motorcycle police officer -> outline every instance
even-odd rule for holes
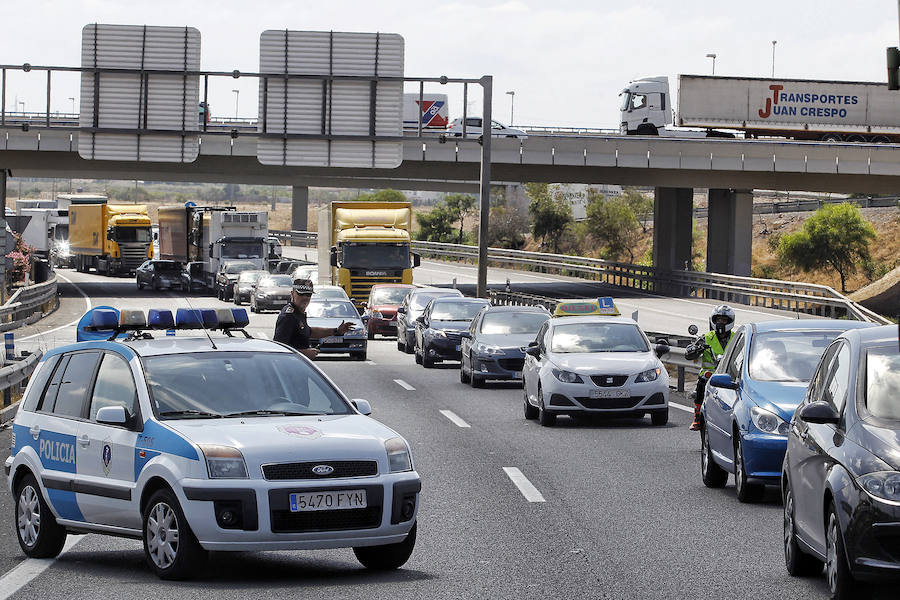
[[[307,322],[306,311],[313,293],[313,283],[307,279],[295,279],[292,286],[291,301],[282,308],[275,325],[274,341],[283,343],[297,350],[312,360],[317,356],[318,350],[310,347],[310,338],[319,339],[329,336],[340,336],[345,334],[353,327],[352,323],[343,321],[339,326],[334,328],[310,327]]]
[[[715,307],[710,315],[709,322],[710,330],[703,337],[699,338],[685,349],[685,358],[692,360],[701,357],[701,369],[694,394],[694,419],[690,426],[690,430],[700,430],[699,417],[704,396],[706,382],[718,366],[718,362],[734,334],[733,329],[735,318],[734,309],[724,304]]]

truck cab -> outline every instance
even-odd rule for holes
[[[645,78],[631,81],[619,95],[620,121],[620,133],[624,135],[659,135],[664,128],[673,123],[672,110],[672,101],[669,89],[668,78],[663,76]]]

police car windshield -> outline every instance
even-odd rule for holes
[[[749,374],[752,379],[759,381],[777,381],[786,382],[810,380],[824,351],[841,331],[823,331],[777,331],[762,333],[755,336],[752,341],[749,366]]]
[[[532,312],[497,312],[485,314],[481,324],[481,333],[488,335],[531,334],[536,334],[544,322],[549,319],[549,314]]]
[[[339,318],[359,318],[359,313],[351,303],[344,301],[340,302],[318,301],[311,301],[307,308],[306,313],[308,317]]]
[[[628,323],[579,323],[558,325],[553,330],[550,352],[559,353],[621,352],[648,352],[649,348],[646,341],[636,326]]]
[[[331,386],[300,356],[290,353],[246,352],[207,352],[144,357],[145,371],[155,412],[160,419],[208,418],[214,416],[234,416],[241,413],[262,416],[276,416],[284,414],[352,414],[352,410]]]

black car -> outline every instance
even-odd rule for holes
[[[184,292],[189,292],[200,291],[206,289],[206,282],[204,274],[204,268],[205,264],[201,261],[190,262],[185,263],[180,274],[180,289]]]
[[[146,285],[155,290],[178,288],[180,287],[180,278],[182,267],[182,263],[176,261],[166,260],[148,260],[138,267],[135,271],[137,289],[142,290]]]
[[[236,305],[240,305],[245,301],[250,302],[254,288],[259,279],[268,275],[266,271],[258,270],[248,270],[240,273],[237,281],[233,284],[232,299]]]
[[[250,306],[251,312],[261,312],[272,309],[279,310],[291,300],[292,278],[288,275],[280,274],[282,275],[264,275],[257,280],[250,295]]]
[[[468,330],[462,333],[460,377],[461,383],[469,383],[474,387],[481,387],[486,380],[521,380],[525,359],[525,350],[529,343],[534,341],[543,323],[550,318],[549,312],[542,306],[493,306],[481,311],[472,322]]]
[[[479,298],[446,297],[433,299],[426,307],[422,315],[415,320],[415,362],[428,368],[443,360],[460,360],[462,334],[469,328],[472,319],[483,309],[491,305],[488,300]]]
[[[841,599],[866,597],[866,582],[900,577],[900,356],[897,326],[850,330],[836,339],[825,352],[804,398],[791,422],[781,481],[784,501],[784,547],[786,567],[790,575],[814,575],[821,572],[824,562],[827,581],[833,598]]]
[[[232,299],[232,295],[234,288],[234,284],[238,279],[241,272],[249,270],[259,270],[258,266],[251,262],[233,261],[223,262],[219,270],[215,275],[214,288],[215,294],[219,300],[228,301]]]
[[[442,297],[460,297],[464,296],[458,289],[446,288],[429,288],[418,288],[408,294],[397,310],[397,349],[409,354],[413,352],[415,341],[415,321],[424,311],[428,303],[435,298]]]

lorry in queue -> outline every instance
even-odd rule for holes
[[[790,79],[679,75],[677,110],[671,94],[667,77],[650,77],[632,81],[619,93],[620,133],[634,135],[733,137],[740,135],[746,138],[769,136],[803,140],[888,143],[900,141],[900,105],[896,101],[896,93],[889,90],[884,83]]]
[[[93,268],[100,274],[107,275],[130,274],[147,260],[153,258],[151,234],[151,222],[146,205],[123,205],[99,203],[95,204],[72,204],[69,208],[69,234],[70,250],[73,255],[76,269],[83,273]]]
[[[444,94],[431,94],[405,93],[403,97],[403,105],[402,112],[404,130],[418,130],[420,121],[422,130],[445,130],[449,124],[449,113],[448,96]]]
[[[225,278],[216,276],[224,273],[226,265],[230,262],[250,263],[254,269],[265,270],[268,251],[268,214],[264,211],[239,211],[232,207],[208,207],[188,205],[162,206],[158,211],[160,258],[186,263],[203,263],[199,275],[207,288],[221,297],[230,297],[232,291]]]
[[[68,232],[68,211],[56,208],[17,208],[15,216],[16,225],[14,229],[21,234],[24,242],[34,248],[34,254],[39,258],[48,262],[53,266],[61,266],[68,267],[72,266],[72,256],[69,249]],[[7,217],[12,223],[14,217]]]
[[[420,264],[420,256],[411,252],[410,235],[412,224],[412,207],[410,202],[374,202],[336,201],[320,210],[318,235],[319,278],[342,287],[361,313],[373,285],[386,283],[401,284],[412,284],[412,269]],[[326,263],[323,257],[330,257]]]

